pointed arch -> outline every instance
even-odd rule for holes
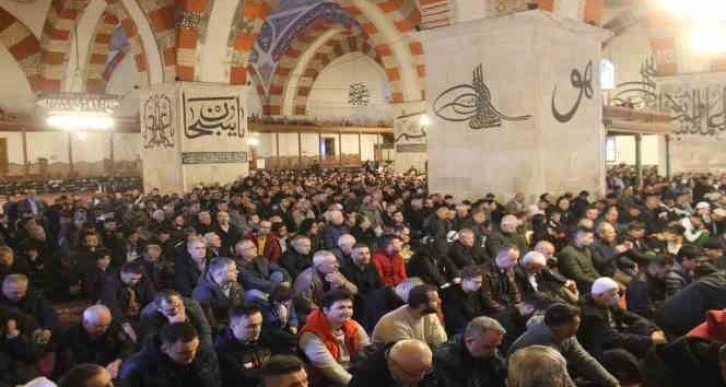
[[[307,101],[313,85],[320,73],[333,61],[350,53],[359,52],[369,57],[383,68],[383,66],[376,52],[363,35],[349,36],[339,35],[332,39],[328,42],[316,52],[312,61],[310,61],[305,69],[301,78],[298,82],[296,93],[293,100],[293,111],[295,115],[305,115],[307,111]]]
[[[44,92],[56,92],[60,91],[62,80],[65,74],[65,67],[67,63],[66,57],[70,51],[71,38],[80,14],[88,4],[89,0],[52,0],[46,18],[40,40],[41,53],[40,84],[39,88]]]

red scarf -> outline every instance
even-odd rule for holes
[[[308,315],[306,323],[300,333],[309,332],[319,337],[324,343],[327,349],[336,361],[340,361],[340,350],[338,342],[334,336],[329,322],[322,310],[319,308],[314,310]],[[350,356],[352,358],[358,353],[361,348],[361,341],[358,332],[357,326],[352,320],[348,320],[342,324],[342,329],[344,336],[344,341]]]

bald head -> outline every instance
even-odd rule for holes
[[[401,383],[413,385],[420,383],[431,369],[433,360],[433,355],[431,350],[427,344],[421,341],[413,339],[402,340],[393,345],[389,351],[388,362],[389,369]]]
[[[84,310],[82,318],[82,325],[89,336],[94,337],[100,336],[106,333],[112,321],[111,311],[105,305],[93,305]]]

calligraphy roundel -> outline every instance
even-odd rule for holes
[[[162,94],[152,94],[144,101],[142,114],[143,138],[143,145],[145,149],[164,148],[174,148],[173,105],[170,97]]]

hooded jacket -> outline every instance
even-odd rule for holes
[[[592,356],[586,351],[574,336],[566,339],[558,343],[554,341],[553,333],[544,321],[544,317],[539,315],[531,318],[527,324],[527,330],[512,346],[509,351],[509,356],[520,349],[533,345],[542,345],[549,346],[560,352],[567,361],[568,365],[578,372],[586,377],[590,381],[602,386],[619,386],[618,380],[613,376]],[[574,381],[568,380],[568,386],[575,386]]]

